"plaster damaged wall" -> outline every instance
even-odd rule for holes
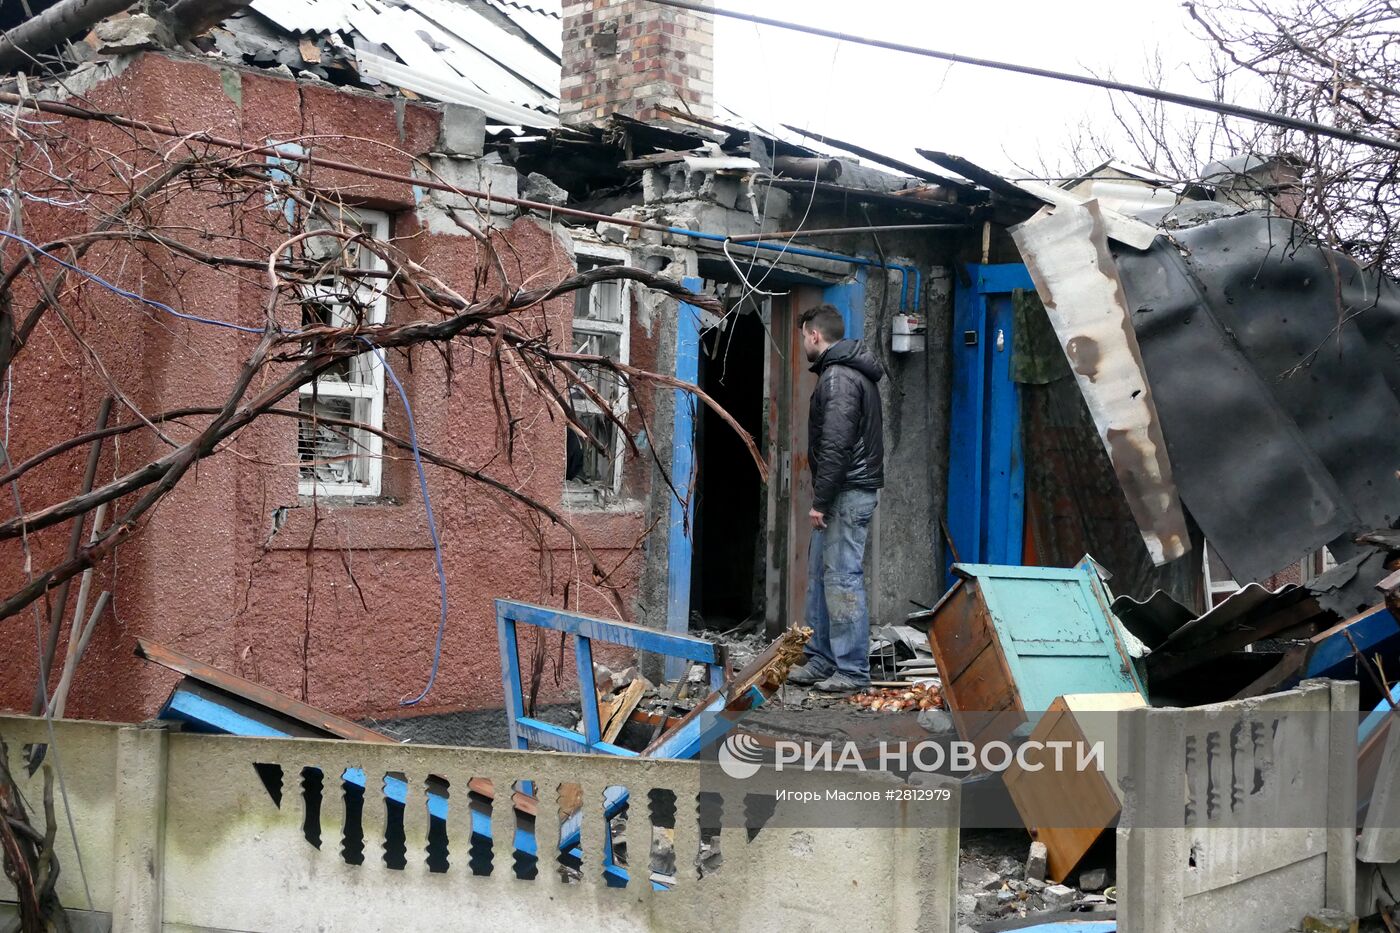
[[[74,685],[70,714],[139,720],[154,714],[176,677],[132,656],[135,638],[143,635],[341,715],[403,715],[401,700],[419,693],[427,679],[438,615],[437,586],[422,504],[411,462],[388,463],[383,500],[361,505],[297,500],[296,422],[267,419],[239,435],[238,452],[210,458],[186,478],[117,556],[113,614],[101,624]],[[410,175],[412,154],[438,148],[438,115],[432,108],[150,53],[90,93],[97,107],[252,141],[318,134],[315,153]],[[430,466],[429,482],[448,572],[450,611],[437,686],[417,712],[501,705],[493,597],[559,604],[564,584],[578,573],[566,542],[547,535],[544,560],[529,527],[495,496]],[[497,454],[496,414],[489,397],[487,368],[459,347],[451,380],[436,349],[421,348],[390,358],[410,397],[422,444],[459,460],[484,465],[546,503],[560,505],[564,454],[564,428],[514,388],[524,426],[513,470]],[[149,411],[221,399],[248,350],[246,335],[159,318],[88,284],[70,302],[80,327],[138,405]],[[21,353],[14,369],[12,456],[21,459],[90,428],[105,387],[68,340],[49,330]],[[414,215],[419,195],[409,185],[313,169],[308,174],[357,203],[389,211],[408,254],[471,296],[478,246],[464,234],[423,230]],[[264,296],[246,278],[201,268],[161,265],[132,266],[130,260],[106,273],[131,290],[222,319],[257,325]],[[512,279],[540,284],[572,273],[572,261],[546,224],[501,217],[493,233]],[[623,562],[616,579],[629,601],[643,560],[627,554],[644,526],[640,509],[626,515],[579,513],[574,519],[607,564]],[[30,476],[22,486],[26,510],[76,493],[85,451],[76,451]],[[230,214],[215,193],[185,196],[168,207],[168,216],[213,231],[227,230]],[[0,706],[27,709],[35,675],[32,651],[15,651],[0,686]],[[111,478],[157,448],[140,432],[106,448],[99,476]],[[571,298],[523,313],[563,345],[569,340]],[[54,562],[67,540],[66,525],[32,536],[36,567]],[[43,240],[63,229],[63,213],[40,205],[26,212],[31,234]],[[73,133],[119,152],[129,148],[121,131],[75,121]],[[0,586],[16,589],[22,564],[18,542],[0,544]],[[599,592],[574,585],[571,604],[596,615],[616,616]],[[407,434],[403,408],[391,390],[386,404],[386,429]],[[415,313],[395,303],[390,320]],[[99,248],[88,257],[97,266],[106,258]],[[111,586],[110,566],[96,582]],[[559,693],[547,682],[543,699]]]
[[[887,368],[888,377],[880,383],[885,429],[885,481],[868,555],[872,625],[901,624],[918,603],[931,607],[942,593],[943,558],[940,519],[946,512],[950,371],[947,358],[947,340],[952,318],[952,283],[945,269],[924,267],[922,307],[927,323],[926,351],[921,353],[891,353],[891,319],[898,309],[899,274],[887,273],[891,297],[882,311],[878,270],[872,269],[866,292],[866,343]]]

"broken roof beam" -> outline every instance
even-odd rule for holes
[[[921,156],[970,180],[994,193],[1013,200],[1025,201],[1038,199],[1011,182],[992,172],[983,168],[960,156],[929,149],[916,148],[916,152]]]
[[[60,0],[62,1],[30,17],[12,30],[0,34],[0,74],[18,70],[31,70],[39,55],[61,44],[69,36],[85,32],[102,20],[126,9],[133,4],[133,0]]]
[[[784,123],[784,128],[821,143],[826,144],[922,180],[955,188],[970,194],[976,192],[976,186],[965,181],[936,173],[929,170],[880,153],[862,146],[834,138],[828,135],[807,130],[794,125]]]
[[[767,183],[775,187],[805,194],[811,192],[839,197],[851,202],[899,208],[926,213],[935,213],[942,216],[972,217],[975,209],[969,205],[954,204],[941,200],[932,200],[911,195],[891,194],[825,182],[787,178],[776,178]]]

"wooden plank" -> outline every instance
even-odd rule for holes
[[[1083,856],[1117,819],[1122,804],[1116,789],[1117,733],[1112,713],[1145,706],[1145,701],[1136,693],[1109,694],[1079,694],[1056,698],[1031,734],[1031,741],[1040,743],[1041,752],[1028,752],[1027,759],[1031,765],[1041,764],[1040,770],[1022,769],[1016,761],[1005,774],[1006,788],[1031,834],[1048,847],[1048,876],[1058,883],[1070,874]],[[1104,772],[1096,769],[1080,771],[1075,768],[1079,743],[1092,744],[1104,742]],[[1065,755],[1065,767],[1056,769],[1054,756],[1045,744],[1056,740],[1076,743]]]
[[[299,701],[266,687],[197,660],[180,652],[144,638],[137,638],[136,655],[215,688],[294,720],[325,734],[351,740],[390,744],[398,744],[390,737]]]
[[[611,704],[609,717],[604,722],[602,740],[610,744],[615,742],[622,728],[641,699],[646,687],[646,681],[639,677],[629,684],[615,699]]]
[[[1026,720],[1005,664],[997,647],[993,644],[982,651],[956,682],[943,681],[943,694],[961,737],[980,747],[985,742],[1005,739]],[[1004,716],[993,714],[1008,713]]]

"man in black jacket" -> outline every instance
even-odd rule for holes
[[[810,401],[808,457],[813,483],[812,525],[805,621],[814,631],[804,663],[789,674],[789,681],[826,692],[849,693],[869,686],[869,625],[863,563],[869,528],[883,483],[882,409],[877,384],[882,376],[880,364],[860,342],[844,339],[844,322],[838,310],[828,304],[805,311],[800,318],[805,352],[819,381]]]

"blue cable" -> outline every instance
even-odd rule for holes
[[[448,617],[448,595],[441,546],[419,449],[413,412],[403,386],[388,363],[383,351],[366,337],[360,336],[360,340],[370,347],[398,393],[407,414],[410,443],[417,472],[420,490],[425,504],[429,532],[434,548],[434,555],[440,593],[440,619],[436,635],[433,658],[428,681],[421,693],[413,699],[402,701],[401,706],[412,706],[418,704],[428,695],[435,683],[441,659],[442,644]]]
[[[262,329],[202,317],[178,311],[168,305],[122,288],[109,282],[97,275],[87,271],[52,254],[23,236],[0,230],[0,237],[17,241],[48,259],[125,298],[143,303],[181,319],[254,334],[264,333]]]

